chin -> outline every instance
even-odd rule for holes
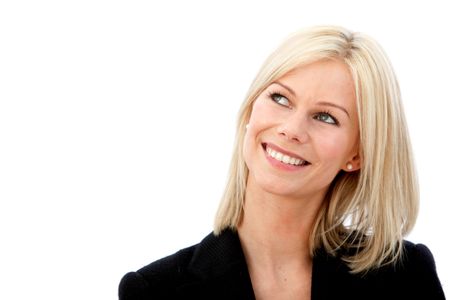
[[[286,183],[275,180],[268,180],[265,182],[260,182],[259,187],[267,193],[283,197],[288,197],[290,198],[297,197],[302,194],[302,191],[300,190],[298,185],[293,186],[292,182]]]

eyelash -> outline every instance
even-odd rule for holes
[[[290,102],[288,98],[282,94],[283,93],[273,91],[269,91],[268,93],[268,97],[273,101],[278,104],[286,107],[291,107],[286,105],[281,104],[276,100],[273,98],[277,97],[281,97],[285,98],[288,102]]]
[[[334,125],[333,123],[329,123],[324,121],[322,121],[328,124],[339,126],[340,125],[338,120],[328,111],[321,111],[317,113],[316,116],[318,115],[325,114],[329,116],[334,122]]]
[[[282,94],[283,93],[273,91],[269,91],[268,93],[268,97],[277,104],[281,105],[282,106],[290,108],[290,104],[289,106],[281,104],[276,100],[273,98],[277,97],[281,97],[285,98],[288,102],[290,102],[288,98]],[[340,125],[339,121],[332,115],[330,111],[324,110],[325,111],[321,111],[315,114],[315,117],[323,114],[328,115],[334,122],[334,124],[329,122],[321,121],[327,124],[338,126]]]

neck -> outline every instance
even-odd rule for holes
[[[264,192],[254,190],[251,185],[247,186],[244,208],[244,215],[242,221],[238,227],[238,231],[244,251],[250,263],[251,261],[273,266],[277,265],[290,264],[294,262],[303,263],[310,263],[311,259],[309,251],[309,237],[318,211],[322,202],[323,196],[319,195],[302,198],[297,197],[291,198]]]

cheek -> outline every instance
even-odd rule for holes
[[[248,152],[247,150],[251,149],[257,138],[259,133],[264,130],[267,126],[267,120],[266,115],[265,108],[256,101],[253,106],[249,121],[248,122],[248,126],[245,132],[243,146],[244,156]]]
[[[242,151],[244,160],[248,165],[248,159],[251,158],[251,154],[249,152],[251,148],[251,142],[249,130],[247,130],[244,135],[242,147]]]
[[[264,99],[257,98],[253,104],[251,113],[250,118],[248,122],[248,127],[246,130],[243,141],[243,157],[249,169],[251,168],[251,163],[252,159],[255,155],[254,151],[257,151],[258,143],[259,139],[258,138],[259,134],[270,126],[271,121],[271,114],[267,104]]]
[[[249,123],[253,129],[254,128],[263,125],[264,120],[268,119],[266,118],[269,114],[267,105],[264,105],[264,103],[263,99],[259,98],[257,98],[254,103],[252,108],[252,112],[250,116]]]
[[[348,155],[350,150],[350,146],[351,142],[349,136],[341,134],[337,134],[333,135],[329,134],[320,138],[316,144],[316,148],[318,153],[324,160],[334,164],[339,165],[343,163],[344,161],[348,159]]]

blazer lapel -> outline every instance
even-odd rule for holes
[[[210,234],[196,247],[187,269],[189,273],[188,280],[174,292],[181,299],[240,299],[244,300],[249,299],[254,300],[255,298],[247,266],[238,235],[234,230],[227,229],[218,236]],[[349,269],[339,257],[334,257],[319,249],[313,260],[311,299],[315,300],[328,299],[358,299],[367,292],[367,287],[362,278],[351,274]]]
[[[229,229],[224,231],[218,236],[210,234],[199,244],[194,253],[191,261],[188,267],[188,271],[192,276],[192,280],[179,288],[177,294],[187,299],[191,297],[197,299],[255,299],[247,266],[238,235],[235,231]]]

